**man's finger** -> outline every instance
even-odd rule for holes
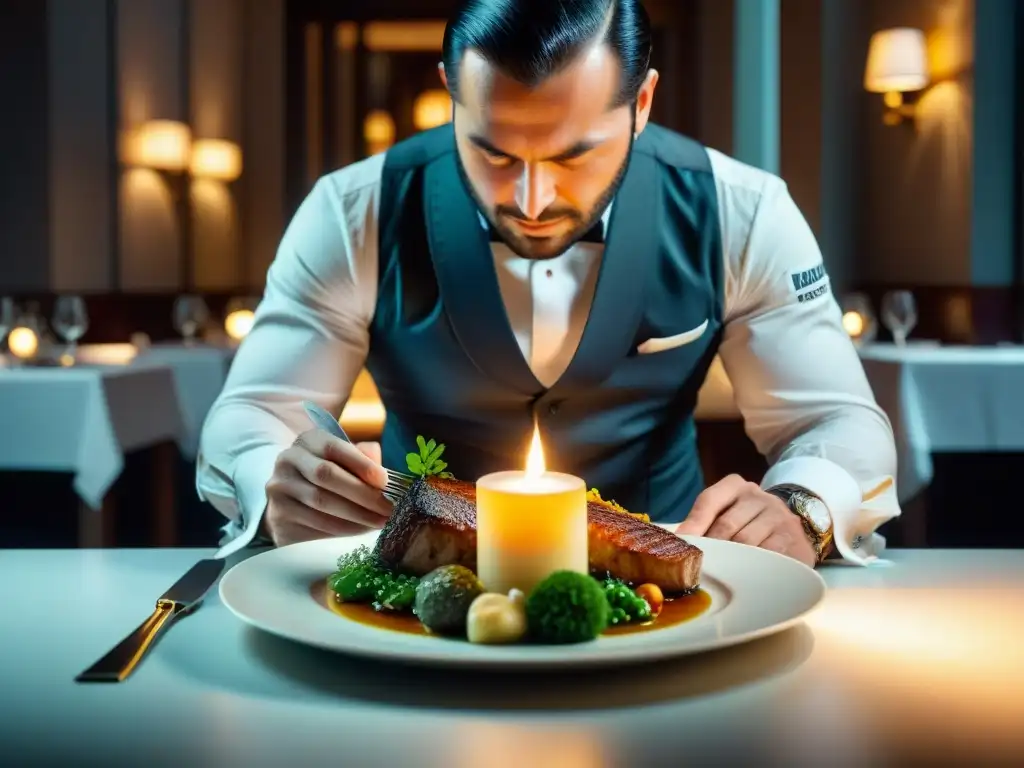
[[[374,463],[379,465],[382,464],[382,450],[380,442],[361,442],[356,444],[357,448]]]
[[[740,498],[714,520],[708,529],[705,535],[711,538],[726,540],[735,540],[736,536],[757,518],[764,508],[763,500],[753,496],[749,497],[745,496]]]
[[[731,540],[748,545],[760,547],[771,537],[779,531],[779,518],[765,510],[761,510],[761,513],[752,518],[743,528],[732,535]]]
[[[735,502],[746,483],[739,475],[730,475],[706,489],[698,496],[688,516],[676,529],[677,534],[704,536],[717,517]]]

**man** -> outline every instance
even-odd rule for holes
[[[382,496],[386,467],[402,469],[418,434],[447,444],[449,471],[469,481],[488,471],[521,467],[534,422],[539,422],[549,467],[580,475],[605,496],[661,522],[682,522],[679,532],[723,538],[774,550],[813,566],[833,552],[851,562],[870,563],[883,543],[874,528],[899,514],[892,485],[896,457],[890,425],[875,403],[854,349],[845,333],[813,235],[780,180],[647,122],[659,77],[649,66],[651,27],[639,0],[468,0],[447,25],[441,75],[454,101],[454,122],[322,178],[294,216],[271,268],[256,322],[204,427],[198,471],[198,492],[227,516],[238,547],[260,532],[279,544],[381,528],[392,507]],[[716,353],[725,364],[750,436],[773,465],[760,484],[732,476],[704,490],[692,418],[698,392]],[[353,446],[311,429],[300,403],[308,398],[339,414],[364,363],[374,377],[389,415],[380,445]]]

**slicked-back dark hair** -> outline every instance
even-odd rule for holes
[[[611,107],[633,102],[648,72],[651,49],[651,31],[649,18],[640,0],[462,0],[448,22],[443,40],[443,58],[448,86],[455,100],[459,99],[458,83],[459,65],[465,52],[472,49],[504,73],[528,87],[534,87],[567,66],[591,43],[602,37],[618,58],[621,68],[619,89]]]

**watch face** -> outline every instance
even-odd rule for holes
[[[819,499],[812,497],[803,496],[798,503],[801,514],[814,528],[819,534],[823,534],[827,532],[832,522],[829,512],[825,504]]]

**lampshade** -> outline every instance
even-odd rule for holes
[[[191,130],[185,123],[167,120],[154,120],[143,124],[135,134],[132,153],[134,162],[141,166],[160,170],[183,171],[189,167],[191,151]]]
[[[452,103],[448,91],[444,89],[432,89],[422,93],[416,98],[413,108],[413,120],[415,128],[421,132],[447,123],[451,119],[452,111]]]
[[[235,181],[242,173],[242,155],[241,148],[235,143],[219,139],[201,139],[195,141],[192,147],[191,160],[190,166],[192,175],[199,177],[210,178],[225,181]]]
[[[867,91],[880,93],[916,91],[925,87],[929,80],[925,36],[921,30],[912,28],[893,28],[876,32],[871,38],[863,85]]]

